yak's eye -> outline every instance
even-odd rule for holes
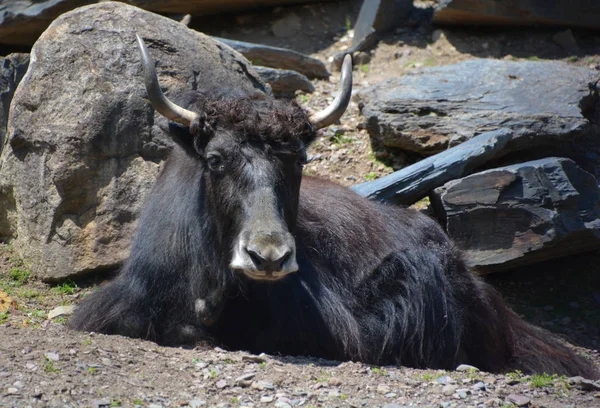
[[[213,171],[221,171],[223,168],[223,160],[222,155],[216,152],[210,152],[212,153],[208,153],[207,158],[208,167]]]

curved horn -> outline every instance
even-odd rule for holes
[[[330,125],[340,118],[345,111],[350,101],[352,89],[352,58],[350,54],[347,54],[344,59],[341,71],[341,77],[339,90],[339,94],[329,106],[323,110],[313,115],[309,118],[317,130]]]
[[[198,115],[191,111],[181,107],[168,100],[161,89],[156,72],[154,62],[140,36],[136,34],[142,61],[142,65],[144,70],[145,83],[147,94],[152,105],[160,114],[168,119],[179,123],[189,127],[191,123]]]

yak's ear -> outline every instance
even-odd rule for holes
[[[300,138],[302,141],[305,147],[307,148],[316,140],[317,136],[317,130],[312,124],[308,123],[307,124],[306,128],[303,133],[302,131],[302,135]]]
[[[196,149],[194,142],[194,137],[190,132],[189,128],[181,124],[169,121],[168,122],[160,121],[159,126],[163,132],[164,132],[173,139],[173,141],[186,151],[191,156],[197,157],[199,153]]]

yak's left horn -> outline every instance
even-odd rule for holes
[[[189,127],[191,123],[198,115],[194,112],[183,108],[175,104],[168,99],[161,90],[155,68],[154,62],[140,36],[136,34],[136,36],[141,56],[145,79],[145,84],[148,97],[153,107],[162,115],[168,119],[179,123]]]
[[[344,59],[341,71],[341,77],[339,90],[339,94],[329,106],[323,110],[311,116],[310,120],[317,130],[330,125],[340,118],[344,113],[351,99],[352,85],[352,58],[350,54],[347,54]]]

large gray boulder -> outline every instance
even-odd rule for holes
[[[437,215],[441,216],[449,234],[459,248],[464,249],[468,265],[482,272],[491,272],[578,253],[600,249],[600,192],[597,179],[567,158],[546,158],[539,160],[483,171],[458,180],[454,180],[435,190],[431,197]]]
[[[427,68],[396,78],[389,79],[368,88],[358,94],[361,112],[365,116],[370,137],[375,145],[402,149],[425,155],[432,155],[487,131],[505,128],[514,130],[517,134],[512,143],[519,143],[522,149],[558,146],[562,142],[572,141],[590,134],[596,128],[585,116],[594,112],[598,97],[590,97],[588,84],[598,79],[598,72],[585,68],[572,66],[562,62],[504,61],[479,59],[446,66]]]
[[[61,14],[78,7],[102,1],[103,0],[21,0],[0,2],[0,43],[15,45],[32,45],[39,36],[48,26],[51,22]],[[239,11],[262,7],[314,2],[323,0],[230,0],[226,1],[218,0],[127,0],[126,2],[144,9],[160,13],[204,15]]]
[[[445,24],[479,26],[555,26],[578,27],[594,29],[600,29],[600,3],[596,0],[572,0],[567,3],[563,0],[499,0],[441,0],[434,13],[433,22],[439,24]]]
[[[183,91],[219,84],[245,89],[267,89],[246,59],[230,48],[167,18],[119,2],[105,2],[80,8],[58,17],[33,46],[30,66],[13,98],[7,135],[7,144],[0,157],[0,202],[7,205],[0,213],[0,235],[14,238],[15,247],[31,266],[34,273],[46,280],[52,280],[116,266],[126,258],[132,233],[140,210],[159,170],[161,161],[170,150],[171,143],[159,129],[157,123],[163,120],[148,103],[135,38],[136,32],[143,38],[157,62],[157,71],[166,94],[176,101]]]

